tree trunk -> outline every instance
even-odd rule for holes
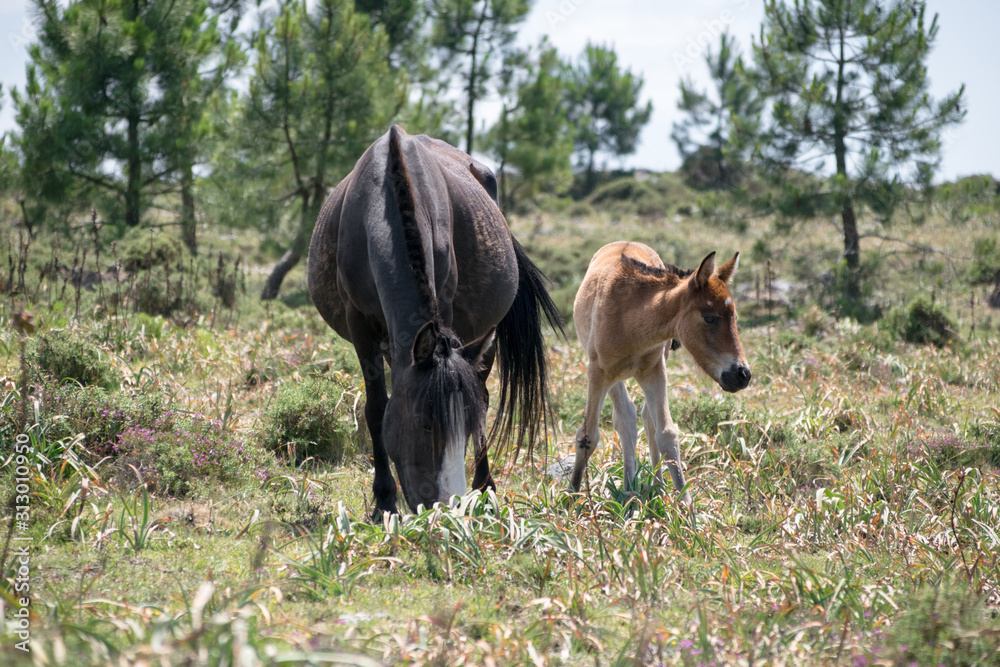
[[[192,255],[197,255],[196,219],[195,212],[195,203],[193,193],[193,168],[189,163],[182,168],[181,181],[181,194],[182,202],[181,217],[182,239]]]
[[[487,10],[490,3],[484,1],[475,30],[472,36],[473,40],[470,51],[471,61],[468,83],[466,142],[466,154],[472,155],[474,143],[474,107],[476,99],[477,66],[479,42],[487,16]]]
[[[140,121],[138,109],[134,107],[128,111],[127,122],[127,179],[125,195],[125,222],[128,227],[136,227],[140,221],[140,199],[141,165],[139,141],[139,125]]]
[[[844,237],[844,256],[847,266],[852,270],[856,270],[859,265],[859,236],[852,201],[848,200],[844,202],[841,213]]]
[[[299,262],[307,252],[318,213],[319,205],[310,205],[307,193],[303,198],[303,209],[301,214],[299,230],[291,246],[277,263],[272,271],[261,292],[261,300],[272,300],[278,297],[283,280],[286,276]]]
[[[275,266],[266,282],[261,294],[261,300],[272,300],[277,298],[283,281],[285,277],[299,262],[304,254],[305,244],[300,244],[297,236],[292,246],[282,257]]]
[[[846,289],[846,295],[849,301],[855,302],[859,300],[861,295],[859,280],[859,238],[853,202],[849,194],[842,195],[841,212],[844,240],[844,256],[848,271]],[[846,165],[846,157],[847,113],[843,99],[843,92],[846,85],[844,70],[846,61],[844,33],[841,32],[833,123],[834,135],[834,151],[838,180],[845,185],[848,180]]]

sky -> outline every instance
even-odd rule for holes
[[[522,45],[535,45],[544,34],[564,57],[578,58],[588,41],[614,46],[621,64],[644,77],[643,98],[653,101],[653,113],[634,155],[609,162],[611,167],[643,168],[657,171],[677,169],[681,161],[670,136],[672,124],[681,117],[676,108],[680,78],[691,76],[700,87],[707,87],[708,77],[702,58],[707,45],[717,46],[719,32],[727,30],[736,37],[745,51],[749,51],[751,38],[758,35],[763,13],[763,0],[534,0],[531,12],[519,32]],[[940,98],[965,84],[966,121],[946,133],[939,181],[980,173],[1000,174],[1000,49],[995,41],[1000,19],[1000,3],[995,0],[928,0],[928,12],[939,14],[939,33],[928,63],[932,96]],[[7,92],[12,86],[23,87],[27,47],[34,35],[28,0],[0,0],[0,80],[6,93],[0,111],[0,133],[16,126]],[[479,122],[492,122],[497,104],[483,103]]]

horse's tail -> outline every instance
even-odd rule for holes
[[[519,274],[518,290],[514,302],[497,327],[496,342],[499,359],[500,391],[496,420],[491,431],[491,438],[497,443],[509,443],[516,429],[515,456],[526,438],[530,455],[540,431],[543,437],[547,430],[549,410],[548,403],[546,350],[541,328],[543,314],[553,328],[565,338],[561,317],[545,287],[546,277],[532,262],[516,239],[511,235]]]

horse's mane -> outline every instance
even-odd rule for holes
[[[413,194],[413,187],[410,176],[403,158],[400,133],[398,127],[394,125],[390,128],[389,139],[389,177],[400,216],[409,267],[418,287],[421,299],[436,322],[439,318],[439,308],[436,292],[427,270],[425,253],[416,214],[416,205]]]
[[[693,274],[694,270],[681,269],[672,264],[666,265],[666,268],[655,267],[645,263],[637,259],[630,257],[623,253],[621,257],[622,264],[637,273],[650,276],[661,279],[673,276],[680,278],[685,278]]]

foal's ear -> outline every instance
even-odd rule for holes
[[[738,266],[739,260],[739,252],[736,252],[731,259],[718,268],[717,277],[725,283],[728,283]]]
[[[472,365],[474,369],[479,370],[484,356],[490,349],[494,341],[496,330],[494,326],[489,332],[465,345],[459,351],[462,356]]]
[[[696,288],[702,288],[706,286],[714,271],[715,266],[714,259],[716,253],[713,251],[704,258],[694,276],[694,283]]]
[[[415,337],[412,349],[413,365],[425,365],[432,359],[434,351],[436,347],[439,334],[438,326],[432,321],[428,321],[419,329]]]

